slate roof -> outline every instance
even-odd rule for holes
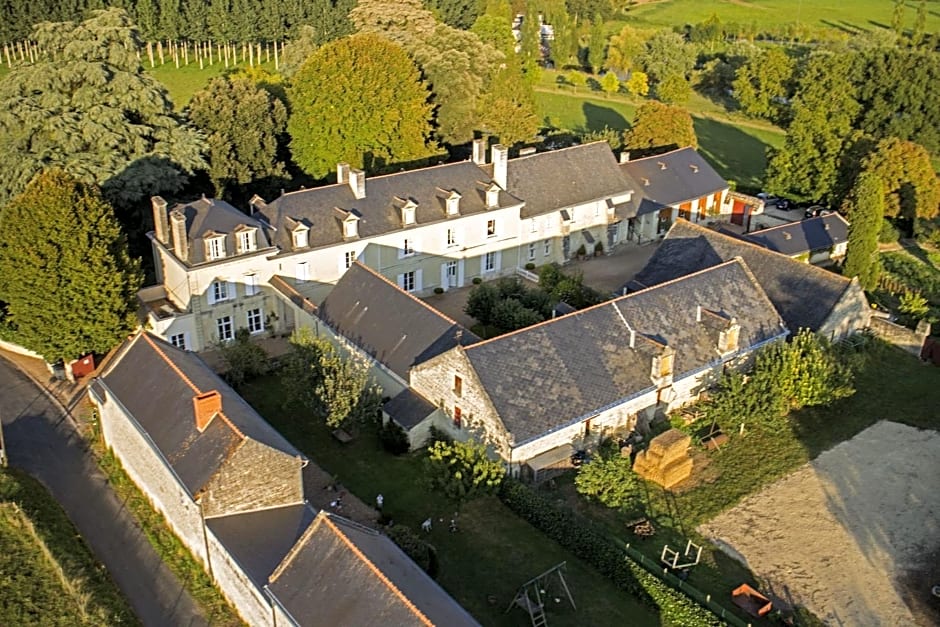
[[[448,350],[460,343],[464,345],[476,342],[480,339],[456,322],[400,288],[363,264],[355,262],[344,274],[320,305],[318,316],[333,329],[405,380],[412,366]]]
[[[716,330],[707,323],[697,322],[698,306],[725,318],[734,317],[740,325],[739,345],[742,350],[787,333],[780,317],[743,261],[733,260],[689,276],[465,348],[465,353],[508,431],[512,432],[517,446],[656,387],[650,379],[653,357],[663,344],[675,349],[673,373],[676,380],[719,359]],[[634,348],[630,348],[630,329],[636,331]]]
[[[618,166],[634,183],[639,196],[643,196],[640,200],[639,214],[649,213],[665,206],[673,205],[713,194],[728,188],[728,184],[702,156],[694,148],[688,147],[658,155],[629,161]]]
[[[177,204],[172,209],[183,213],[186,219],[189,248],[189,264],[194,265],[207,262],[203,237],[212,232],[225,235],[226,259],[235,256],[237,252],[234,231],[240,226],[256,227],[256,246],[259,251],[272,246],[264,229],[265,225],[255,218],[249,216],[223,200],[204,198],[184,204]],[[172,222],[169,230],[172,232]]]
[[[847,241],[848,233],[848,223],[838,212],[805,219],[801,221],[749,233],[742,236],[745,240],[788,256],[794,256],[813,251],[829,249],[836,245]]]
[[[421,422],[433,413],[437,408],[430,402],[407,387],[406,389],[384,404],[383,410],[403,428],[410,429]]]
[[[452,189],[460,193],[459,210],[462,216],[487,212],[485,188],[492,182],[490,176],[476,164],[466,161],[375,177],[365,177],[366,198],[356,200],[348,184],[344,183],[287,193],[267,204],[262,213],[266,220],[277,229],[274,242],[285,253],[293,252],[291,237],[291,220],[298,221],[309,227],[309,248],[316,248],[344,242],[342,225],[335,209],[339,208],[359,216],[358,229],[359,239],[412,228],[403,226],[400,209],[401,200],[413,199],[417,204],[415,216],[417,226],[458,218],[446,216],[446,198]],[[502,190],[499,194],[499,208],[517,205],[522,201]]]
[[[285,610],[301,625],[407,626],[411,625],[474,626],[479,624],[388,538],[377,532],[336,516],[321,511],[298,542],[271,576],[267,587]]]
[[[644,286],[654,286],[724,262],[735,257],[741,257],[757,278],[761,286],[793,333],[802,328],[818,331],[851,285],[851,280],[827,270],[792,259],[787,256],[680,219],[675,222],[645,267],[634,277],[634,282]]]
[[[142,331],[126,342],[97,384],[108,389],[147,434],[193,497],[201,490],[245,439],[250,438],[294,457],[304,457],[259,415],[194,353],[178,349],[148,332]],[[213,390],[218,391],[222,398],[222,414],[213,418],[201,434],[196,428],[193,404],[194,395]]]
[[[315,518],[317,512],[305,502],[291,505],[206,519],[207,526],[235,558],[242,568],[259,588],[265,585],[269,577]]]
[[[616,159],[607,143],[602,141],[510,159],[507,166],[507,188],[512,194],[525,202],[520,215],[524,219],[595,200],[600,200],[624,194],[635,189],[633,182],[622,175],[618,167]],[[635,216],[636,206],[632,201],[618,206],[618,217],[625,218]],[[493,166],[489,164],[484,166],[488,175],[492,176]]]

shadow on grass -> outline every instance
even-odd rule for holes
[[[699,152],[704,155],[723,178],[736,181],[739,189],[757,191],[761,189],[767,164],[767,150],[772,146],[755,132],[751,134],[728,123],[708,118],[694,117],[693,123],[699,145]]]
[[[589,101],[584,101],[582,105],[582,110],[586,123],[586,129],[589,131],[601,131],[607,128],[620,131],[625,130],[630,127],[630,123],[626,120],[622,114],[611,107],[601,106]]]

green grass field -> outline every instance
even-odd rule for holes
[[[559,562],[567,561],[566,578],[578,608],[575,612],[566,603],[548,604],[549,625],[608,625],[617,616],[619,623],[640,627],[661,625],[658,614],[616,587],[608,580],[510,511],[495,497],[482,497],[459,508],[460,532],[452,535],[447,529],[447,522],[455,510],[455,504],[429,490],[424,479],[423,457],[420,453],[398,457],[388,454],[380,448],[374,428],[367,428],[351,443],[342,446],[332,437],[324,424],[284,410],[280,382],[276,376],[269,376],[245,387],[242,394],[271,424],[323,469],[337,477],[344,487],[369,504],[379,492],[385,496],[383,511],[395,520],[417,530],[421,522],[430,515],[435,522],[428,540],[436,547],[440,565],[437,580],[451,595],[483,624],[510,627],[528,622],[521,609],[504,614],[519,586]]]
[[[668,27],[699,23],[716,13],[723,23],[755,24],[759,27],[771,27],[798,22],[813,28],[826,28],[844,31],[866,31],[881,27],[889,27],[893,10],[893,2],[889,0],[655,0],[630,7],[625,13],[624,23],[645,27]],[[940,28],[940,6],[935,2],[929,2],[927,29],[932,32]],[[915,21],[916,2],[908,2],[905,26],[910,29]]]
[[[137,625],[137,620],[104,569],[94,558],[63,511],[39,483],[16,471],[2,470],[0,474],[0,591],[0,625],[86,625],[90,626]]]

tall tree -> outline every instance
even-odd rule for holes
[[[877,176],[882,184],[885,195],[883,212],[886,217],[902,217],[910,220],[919,219],[932,219],[937,215],[940,202],[940,183],[934,170],[929,153],[919,144],[894,138],[886,138],[878,143],[862,162],[862,172],[867,171]]]
[[[628,148],[637,155],[646,156],[688,146],[697,147],[697,139],[690,114],[683,108],[652,101],[648,101],[639,107],[631,127],[625,135],[625,142]]]
[[[135,10],[135,18],[142,37],[148,41],[154,41],[162,36],[160,29],[159,19],[157,7],[154,0],[137,0]]]
[[[926,30],[927,12],[928,12],[926,0],[920,0],[919,5],[918,3],[911,39],[912,46],[920,46],[925,40]]]
[[[696,53],[693,47],[686,43],[682,36],[669,30],[663,30],[654,34],[647,41],[643,52],[636,61],[654,83],[664,81],[666,77],[676,75],[687,78],[694,66],[696,57]]]
[[[59,169],[41,173],[0,212],[0,300],[7,303],[7,322],[15,331],[17,342],[39,353],[48,361],[69,360],[90,352],[105,353],[136,327],[136,293],[142,282],[139,265],[129,257],[125,238],[111,208],[94,186],[83,184]]]
[[[843,211],[850,223],[843,275],[851,277],[857,276],[862,287],[867,290],[871,290],[877,285],[878,273],[878,262],[877,258],[878,236],[884,214],[884,190],[880,178],[873,172],[863,171],[843,207]]]
[[[904,17],[906,0],[894,0],[894,5],[892,15],[891,28],[899,38],[904,36]]]
[[[189,120],[205,135],[208,146],[208,172],[218,197],[229,197],[230,188],[264,179],[281,179],[287,176],[284,164],[277,159],[279,138],[286,133],[287,112],[283,103],[246,76],[221,76],[212,80],[206,88],[193,96],[188,109]]]
[[[823,52],[813,54],[808,58],[801,73],[792,106],[792,118],[783,147],[772,154],[768,167],[767,188],[772,192],[816,200],[829,197],[837,182],[840,158],[849,141],[854,121],[860,108],[856,98],[857,91],[853,79],[854,60],[850,55]]]
[[[605,67],[610,70],[622,74],[626,74],[640,67],[638,60],[644,51],[649,33],[626,24],[619,32],[611,37],[608,46]]]
[[[187,182],[186,173],[205,166],[201,154],[203,143],[175,114],[165,88],[142,70],[137,55],[141,41],[124,11],[113,9],[96,12],[82,23],[39,24],[33,38],[46,53],[33,64],[15,67],[0,83],[0,151],[5,157],[0,163],[0,205],[22,189],[37,172],[50,167],[60,167],[84,182],[100,184],[106,197],[115,205],[125,225],[133,223],[141,199],[156,193],[174,193]]]
[[[744,112],[749,115],[779,123],[784,119],[787,108],[785,104],[790,95],[789,83],[792,79],[795,65],[783,47],[775,46],[767,49],[753,48],[753,53],[743,65],[739,67],[732,85],[736,99]]]
[[[475,22],[479,14],[480,8],[480,4],[479,0],[431,0],[426,4],[431,8],[436,10],[439,14],[444,23],[457,29],[468,30]]]
[[[540,20],[536,0],[526,0],[525,12],[520,31],[519,50],[519,59],[526,79],[532,84],[537,83],[541,72],[542,52]]]
[[[359,34],[327,44],[312,55],[296,74],[288,94],[291,107],[288,128],[295,163],[315,177],[321,178],[332,172],[338,162],[348,162],[353,166],[379,172],[392,165],[424,160],[438,152],[430,140],[432,111],[428,102],[429,94],[416,66],[401,47],[376,34]]]
[[[289,81],[311,55],[316,51],[318,38],[316,29],[308,25],[301,25],[297,33],[284,48],[280,60],[280,73]]]
[[[599,73],[603,66],[606,59],[607,38],[605,33],[603,21],[598,14],[590,26],[588,40],[588,55],[587,60],[592,72]]]
[[[504,145],[511,146],[533,138],[538,130],[539,124],[533,92],[531,85],[521,77],[518,71],[510,67],[506,67],[497,72],[490,84],[489,91],[484,95],[481,119],[481,131],[495,138]]]

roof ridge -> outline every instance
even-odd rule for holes
[[[268,578],[268,584],[273,584],[289,566],[306,543],[322,522],[324,513],[320,511],[301,536],[297,540],[288,552]]]
[[[464,328],[462,325],[445,314],[434,308],[415,296],[411,293],[404,290],[384,276],[366,265],[357,260],[351,265],[359,266],[384,282],[394,289],[407,296],[418,303],[423,307],[436,315],[440,318],[454,325]]]
[[[676,278],[644,289],[640,291],[616,297],[591,306],[549,319],[530,326],[472,344],[463,348],[468,352],[482,345],[506,338],[574,316],[598,309],[610,304],[615,304],[635,296],[647,293],[653,290],[688,278],[697,275],[712,271],[736,262],[736,258]]]
[[[701,157],[701,156],[696,147],[688,144],[687,146],[679,147],[663,153],[641,157],[627,161],[617,165],[625,165],[651,159],[659,158],[683,151],[690,150]]]
[[[196,395],[203,393],[188,377],[160,348],[146,332],[142,332],[142,336],[145,340],[164,361]],[[221,409],[217,414],[228,427],[237,435],[242,439],[246,439],[245,434],[235,425],[231,421]]]
[[[830,214],[815,216],[795,222],[791,222],[758,230],[743,234],[744,237],[764,234],[768,232],[789,227],[793,227],[808,222],[812,223],[817,221],[821,222],[830,217],[837,217],[847,224],[849,223],[837,212],[834,212]]]
[[[326,513],[321,511],[318,517],[322,516],[325,523],[348,548],[368,567],[379,580],[389,588],[410,611],[425,625],[433,627],[434,623],[429,620],[414,604],[411,600],[402,593],[394,584],[332,521]]]
[[[430,165],[424,167],[384,174],[369,176],[367,173],[366,180],[373,181],[377,179],[387,179],[392,177],[406,175],[412,173],[447,167],[454,167],[462,165],[471,164],[479,168],[479,164],[474,164],[471,160],[467,159],[462,161],[446,162]],[[337,187],[348,187],[348,183],[341,183],[337,182],[308,188],[298,189],[284,193],[280,198],[294,194],[309,192]],[[276,197],[272,202],[278,200]]]
[[[826,275],[841,282],[846,282],[851,280],[849,279],[814,265],[797,261],[786,255],[769,249],[748,240],[732,236],[707,228],[679,217],[674,224],[670,231],[678,225],[684,228],[690,228],[701,233],[711,234],[731,241],[738,245],[749,246],[754,250],[764,254],[778,257],[784,259],[792,263],[797,263],[809,270],[816,273],[820,276]],[[665,237],[669,238],[669,232]]]

